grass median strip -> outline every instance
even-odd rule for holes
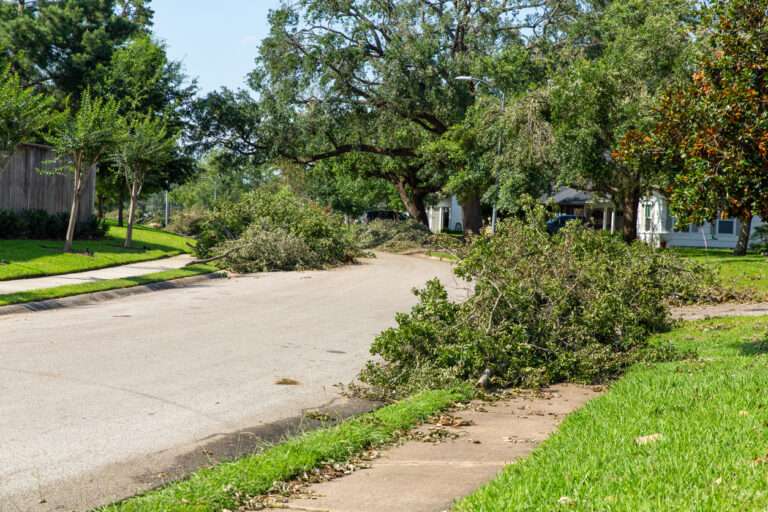
[[[670,341],[682,349],[695,349],[701,357],[687,361],[635,367],[611,387],[610,391],[567,418],[555,435],[541,445],[528,459],[509,467],[494,481],[459,503],[455,510],[463,512],[535,510],[622,511],[654,510],[675,511],[740,511],[765,510],[768,505],[768,403],[768,346],[765,340],[768,318],[728,318],[690,323],[658,338],[662,341]]]
[[[432,415],[469,396],[466,390],[438,390],[422,392],[404,400],[349,420],[335,426],[307,433],[267,449],[261,453],[235,461],[200,470],[187,479],[138,497],[100,509],[101,512],[216,512],[226,508],[237,508],[245,499],[265,493],[278,481],[286,481],[329,461],[344,461],[367,448],[385,443],[394,439],[398,432],[411,428]]]
[[[185,268],[170,270],[134,277],[98,281],[33,290],[0,295],[0,306],[4,306],[62,298],[89,293],[100,292],[133,287],[211,273],[219,270],[209,265],[194,265]]]
[[[108,234],[102,240],[79,240],[74,243],[74,253],[62,253],[63,242],[56,240],[0,240],[0,280],[8,280],[66,274],[158,259],[190,252],[194,243],[193,239],[160,230],[139,226],[134,227],[134,248],[126,249],[122,247],[126,233],[126,228],[110,224]]]
[[[445,251],[427,251],[425,255],[435,258],[439,258],[440,260],[453,261],[457,261],[460,259],[455,255]]]

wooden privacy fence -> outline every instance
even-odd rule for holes
[[[51,147],[29,144],[22,144],[10,159],[4,169],[0,170],[0,210],[44,210],[50,213],[70,212],[73,192],[73,179],[70,173],[54,175],[41,174],[37,169],[54,167],[50,162],[55,159]],[[95,184],[96,168],[90,172],[83,189],[78,219],[83,222],[93,214],[95,196]]]

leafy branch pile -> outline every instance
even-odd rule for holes
[[[503,224],[496,236],[476,239],[455,271],[460,277],[474,283],[475,294],[464,303],[451,302],[444,287],[435,279],[416,293],[420,301],[409,314],[397,315],[398,326],[384,331],[373,344],[371,353],[382,358],[368,363],[361,375],[363,382],[392,397],[423,388],[440,387],[458,381],[475,381],[488,370],[494,384],[505,386],[536,386],[561,381],[597,382],[613,377],[634,361],[676,357],[670,348],[648,346],[649,335],[670,328],[669,301],[691,301],[708,291],[714,277],[707,277],[703,269],[640,243],[627,244],[616,237],[572,224],[555,236],[548,236],[541,222],[512,221]]]
[[[243,196],[239,201],[225,203],[208,214],[200,223],[200,232],[196,249],[200,258],[221,257],[220,266],[237,272],[253,272],[320,268],[351,262],[357,253],[350,233],[340,217],[296,195],[287,188],[263,187]]]
[[[384,220],[377,219],[365,224],[356,226],[355,233],[358,245],[363,249],[378,249],[393,252],[401,252],[411,249],[417,249],[430,245],[433,240],[434,236],[424,224],[411,220],[400,221]]]

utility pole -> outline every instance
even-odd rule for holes
[[[168,190],[164,191],[164,227],[167,227],[169,223],[170,211],[170,205],[169,203]]]

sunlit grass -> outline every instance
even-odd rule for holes
[[[671,250],[684,257],[711,267],[717,271],[724,285],[745,291],[754,291],[757,299],[768,299],[768,258],[755,253],[749,253],[744,256],[734,256],[731,250],[723,249],[676,248]]]
[[[681,349],[696,349],[701,357],[697,360],[636,367],[611,387],[609,392],[567,418],[557,433],[538,448],[528,459],[509,467],[494,481],[458,504],[456,511],[539,511],[562,510],[597,511],[758,511],[768,507],[768,377],[768,345],[764,342],[768,320],[751,318],[729,318],[690,323],[679,329],[657,337],[657,341],[670,341]],[[636,438],[660,433],[659,441],[638,445]]]
[[[398,433],[415,425],[435,413],[466,397],[466,392],[438,390],[423,392],[397,403],[344,422],[336,426],[311,432],[284,442],[253,456],[201,470],[185,480],[156,491],[101,509],[102,512],[216,512],[226,509],[236,509],[249,496],[256,496],[266,492],[278,481],[285,481],[326,462],[333,461],[345,461],[351,456],[371,446],[375,446],[392,440]]]
[[[73,254],[62,253],[63,241],[17,240],[0,240],[0,281],[15,279],[65,274],[157,259],[177,255],[191,251],[192,239],[151,228],[135,227],[133,237],[133,248],[125,250],[122,246],[125,235],[125,228],[110,225],[108,234],[104,239],[95,241],[76,241]]]

